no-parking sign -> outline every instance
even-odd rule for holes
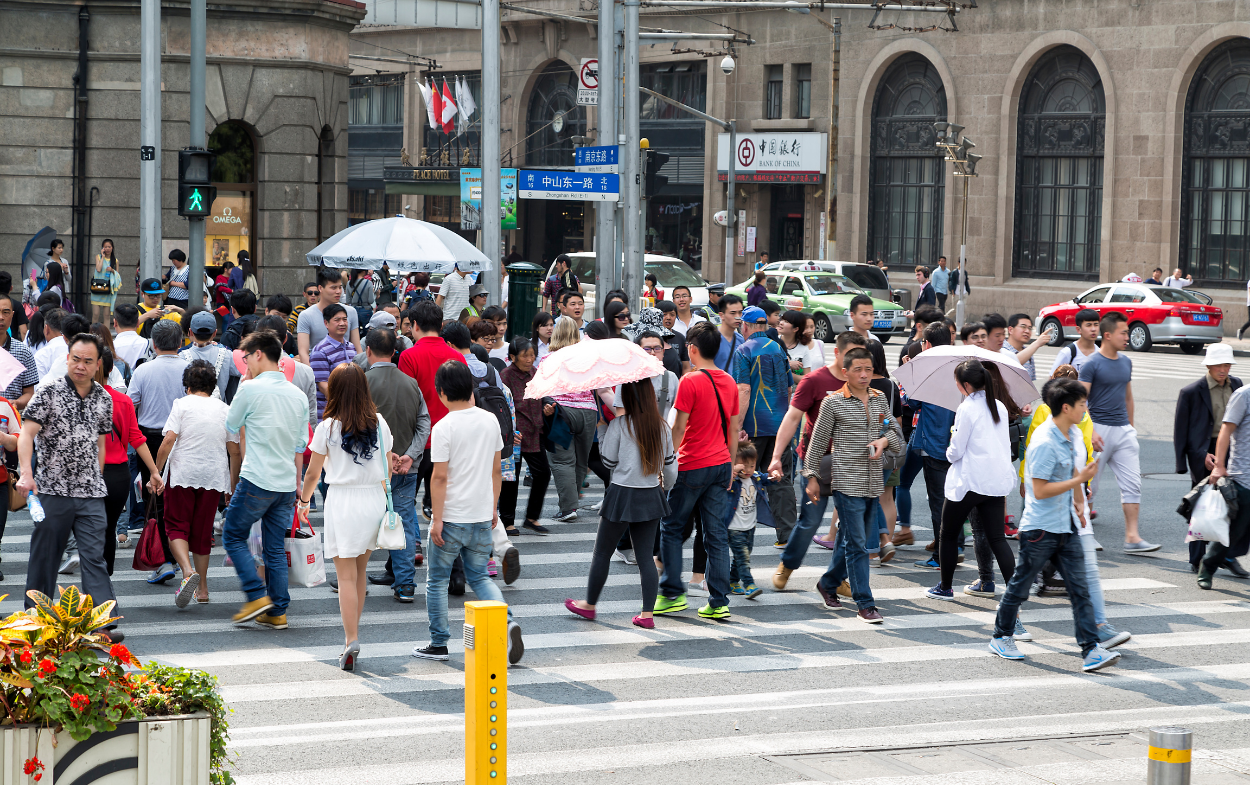
[[[598,59],[582,59],[578,73],[579,82],[578,87],[577,101],[578,105],[585,105],[592,106],[597,105],[599,80],[598,79]]]

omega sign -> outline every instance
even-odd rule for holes
[[[214,223],[235,224],[240,224],[242,220],[238,217],[233,215],[231,208],[227,206],[222,211],[222,215],[214,216],[212,219]]]

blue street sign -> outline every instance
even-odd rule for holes
[[[618,173],[619,155],[619,146],[612,145],[610,146],[603,146],[581,147],[576,149],[576,170],[580,173]]]
[[[528,199],[600,201],[618,201],[619,189],[619,174],[596,174],[553,171],[521,170],[518,174],[518,194],[520,198]]]

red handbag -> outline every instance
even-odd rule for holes
[[[132,565],[133,569],[141,571],[150,571],[155,570],[165,563],[165,554],[156,517],[156,498],[155,494],[150,494],[146,506],[146,520],[144,528],[135,549]]]

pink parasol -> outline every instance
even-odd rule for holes
[[[618,339],[591,340],[583,339],[579,343],[568,346],[546,356],[539,365],[535,376],[526,386],[525,397],[535,399],[558,394],[565,394],[612,387],[619,384],[651,378],[664,372],[662,363],[628,340]]]
[[[22,373],[27,369],[22,362],[18,360],[7,351],[0,347],[0,389],[6,388]]]

